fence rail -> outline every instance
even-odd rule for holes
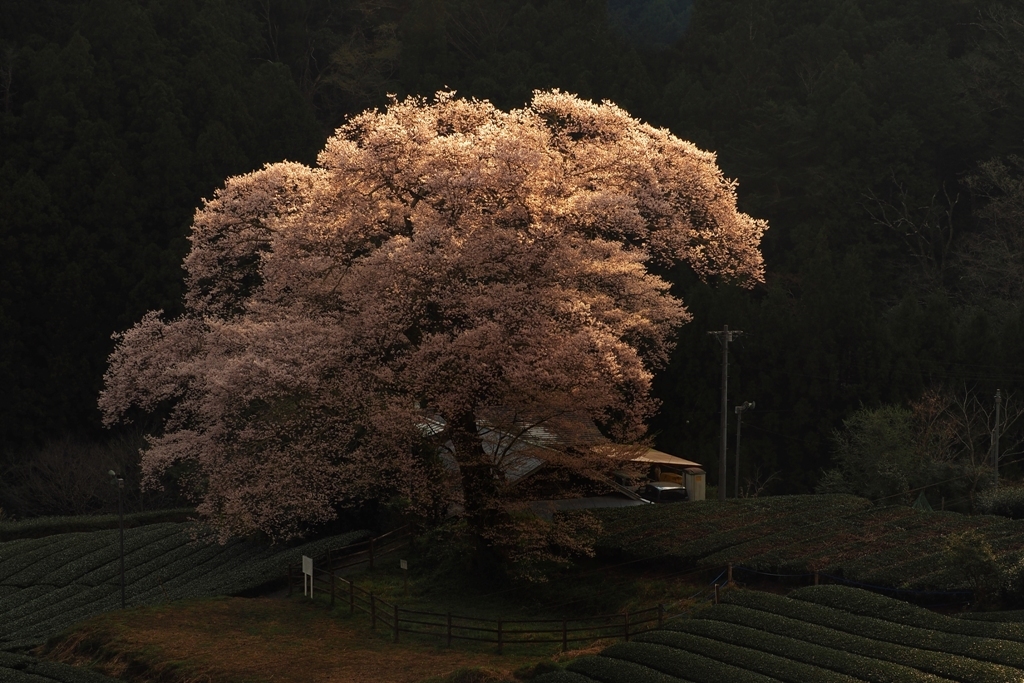
[[[409,531],[405,528],[374,538],[327,554],[319,566],[315,560],[309,585],[311,593],[317,590],[329,593],[332,609],[338,601],[347,602],[350,614],[358,612],[369,615],[372,630],[379,624],[392,633],[393,641],[397,643],[403,633],[442,638],[450,648],[454,641],[469,641],[496,644],[499,653],[508,645],[548,643],[561,643],[563,652],[572,644],[608,639],[628,641],[632,636],[663,626],[666,620],[685,616],[682,610],[669,616],[673,606],[704,595],[704,601],[718,602],[720,587],[734,585],[734,573],[750,576],[759,575],[785,582],[799,581],[816,585],[824,578],[836,583],[847,583],[886,593],[900,593],[899,589],[861,584],[819,572],[807,573],[775,574],[730,564],[709,584],[695,595],[668,606],[662,604],[644,609],[582,618],[544,619],[488,619],[454,614],[404,608],[384,600],[336,574],[338,570],[368,561],[372,569],[374,558],[409,543]],[[968,595],[961,591],[940,592],[961,599]],[[289,564],[289,596],[293,590],[294,574]]]
[[[500,654],[506,645],[545,643],[561,643],[564,652],[571,644],[606,639],[628,639],[637,634],[661,626],[666,616],[664,605],[634,611],[572,619],[488,619],[454,614],[404,608],[384,600],[335,573],[340,569],[368,561],[356,558],[379,556],[401,546],[409,540],[396,532],[388,543],[381,543],[383,536],[335,551],[324,556],[322,565],[314,561],[309,590],[313,593],[321,591],[329,595],[332,609],[339,601],[348,603],[350,614],[358,612],[369,615],[372,630],[379,625],[392,632],[394,642],[399,642],[402,633],[442,638],[450,648],[454,641],[470,641],[496,644]],[[289,565],[289,595],[293,589],[296,572]]]

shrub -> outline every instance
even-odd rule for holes
[[[468,668],[461,668],[445,675],[426,679],[421,683],[514,683],[502,674],[486,669],[478,667],[470,667]]]
[[[673,624],[672,630],[656,631],[638,636],[630,646],[638,642],[651,643],[701,655],[784,681],[814,681],[818,683],[856,683],[864,679],[857,678],[809,663],[799,657],[790,657],[803,644],[794,642],[780,654],[765,646],[764,639],[771,639],[771,634],[700,619],[683,619]]]
[[[1024,644],[1024,624],[1000,624],[978,623],[943,615],[907,603],[870,592],[842,586],[810,586],[790,593],[788,597],[843,610],[851,613],[949,633],[975,637],[997,639]],[[968,617],[984,615],[961,615]],[[1006,613],[993,613],[1001,616]]]
[[[544,660],[533,665],[526,665],[518,669],[513,672],[514,677],[519,680],[533,680],[542,675],[548,673],[562,671],[562,667],[550,660]]]
[[[695,653],[691,650],[686,651],[653,643],[639,642],[615,644],[601,653],[601,658],[614,658],[634,663],[685,680],[710,681],[728,681],[732,683],[774,683],[775,679],[747,669],[740,664],[734,665]]]
[[[562,670],[556,672],[546,673],[535,679],[535,683],[596,683],[595,680],[584,675],[576,672]]]
[[[1000,515],[1014,519],[1024,519],[1024,486],[1003,486],[1005,487],[992,488],[982,492],[975,499],[975,513],[982,514]]]
[[[88,532],[107,529],[118,529],[120,524],[119,514],[107,514],[103,515],[90,515],[41,517],[17,521],[4,521],[0,517],[0,543],[18,539],[37,538],[59,534],[78,532]],[[176,508],[165,510],[157,510],[124,515],[124,524],[126,529],[147,525],[172,522],[179,523],[188,521],[195,513],[193,508]]]
[[[679,679],[642,665],[609,657],[597,656],[584,656],[573,661],[566,667],[569,672],[577,673],[602,683],[679,683]],[[547,683],[547,676],[539,678],[537,683]]]
[[[828,646],[912,667],[944,677],[960,680],[966,677],[973,681],[999,683],[1012,679],[1019,671],[1006,666],[974,659],[973,649],[986,646],[998,648],[999,643],[979,643],[980,639],[944,637],[950,635],[874,618],[861,617],[844,611],[778,596],[748,591],[740,591],[725,594],[729,603],[758,611],[755,624],[745,623],[768,631],[796,637]],[[804,628],[793,621],[824,628]],[[716,610],[712,610],[708,616],[717,618]]]
[[[120,606],[120,553],[117,530],[110,530],[13,541],[0,545],[0,578],[5,584],[0,592],[0,643],[4,647],[32,645],[88,616]],[[160,524],[125,530],[125,562],[126,598],[133,605],[154,601],[242,593],[284,576],[288,563],[295,563],[302,554],[316,557],[358,541],[369,535],[367,531],[356,531],[311,541],[294,547],[270,547],[251,541],[235,541],[223,547],[211,539],[192,540],[187,524]]]
[[[653,632],[637,638],[642,640],[672,645],[691,633],[735,645],[728,661],[738,661],[732,657],[742,657],[742,651],[750,647],[774,655],[779,662],[772,662],[775,673],[767,670],[762,672],[786,680],[823,682],[828,681],[864,680],[891,683],[920,683],[934,680],[935,677],[910,668],[847,652],[841,649],[807,642],[797,638],[778,634],[768,630],[710,619],[683,619],[673,623],[670,630]]]
[[[61,663],[39,659],[26,655],[0,651],[0,680],[7,681],[30,683],[51,683],[55,681],[59,683],[117,683],[115,680],[88,669],[73,667]]]

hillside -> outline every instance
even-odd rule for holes
[[[606,558],[621,561],[645,561],[680,567],[723,567],[730,563],[759,571],[798,574],[816,571],[846,579],[885,587],[924,590],[970,590],[972,581],[948,555],[944,541],[951,535],[974,531],[991,546],[996,561],[1008,567],[1016,564],[1024,544],[1024,521],[989,515],[968,516],[951,512],[931,512],[903,506],[876,507],[866,499],[839,494],[814,496],[782,496],[759,499],[704,501],[689,504],[601,510],[598,514],[605,528],[597,543],[597,551]]]
[[[119,538],[117,529],[91,532],[71,533],[0,543],[0,650],[23,649],[43,642],[50,636],[90,616],[120,607],[120,585]],[[312,556],[356,542],[369,534],[361,530],[289,547],[237,540],[222,545],[207,537],[192,538],[193,527],[182,523],[163,523],[125,529],[125,592],[128,607],[189,598],[237,594],[285,576],[288,563],[296,563],[303,554]]]
[[[804,588],[785,597],[747,591],[728,592],[721,604],[670,623],[666,629],[643,634],[628,642],[611,646],[596,656],[585,656],[570,663],[565,671],[537,677],[537,683],[669,683],[679,681],[694,683],[766,683],[777,681],[828,683],[853,683],[857,681],[932,683],[948,681],[1003,683],[1024,678],[1024,625],[966,622],[852,588],[826,586]]]

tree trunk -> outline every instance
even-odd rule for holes
[[[466,517],[472,527],[477,530],[488,527],[496,521],[499,509],[498,502],[498,472],[492,458],[486,454],[479,436],[475,414],[469,411],[448,422],[450,436],[461,473]]]

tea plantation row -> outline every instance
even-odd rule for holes
[[[113,679],[88,669],[74,667],[57,662],[42,660],[24,655],[0,651],[0,682],[5,683],[117,683],[117,679]]]
[[[612,645],[599,655],[578,658],[563,671],[538,677],[536,683],[716,683],[723,680],[738,683],[769,683],[779,681],[794,683],[853,683],[860,681],[895,683],[940,683],[947,680],[968,683],[1001,683],[1024,680],[1024,624],[979,622],[952,618],[854,588],[835,586],[801,588],[787,597],[741,590],[726,592],[721,604],[667,624],[667,628],[638,635],[631,642]]]
[[[0,651],[29,647],[94,614],[120,607],[120,550],[118,529],[83,533],[72,533],[0,543]],[[302,554],[317,556],[365,538],[369,534],[359,531],[310,542],[296,547],[278,547],[238,540],[222,545],[209,538],[192,539],[192,526],[180,523],[164,523],[125,529],[125,567],[126,601],[129,606],[196,597],[238,594],[283,576],[289,563],[295,563]]]
[[[607,558],[657,561],[683,567],[722,567],[729,563],[767,572],[794,573],[820,571],[860,582],[882,586],[932,590],[956,590],[968,587],[961,569],[946,558],[943,539],[951,534],[974,530],[989,542],[998,560],[1008,567],[1021,559],[1024,546],[1024,521],[994,516],[968,516],[950,512],[930,512],[902,506],[875,507],[866,499],[845,495],[815,495],[678,504],[599,510],[604,529],[596,550]]]

